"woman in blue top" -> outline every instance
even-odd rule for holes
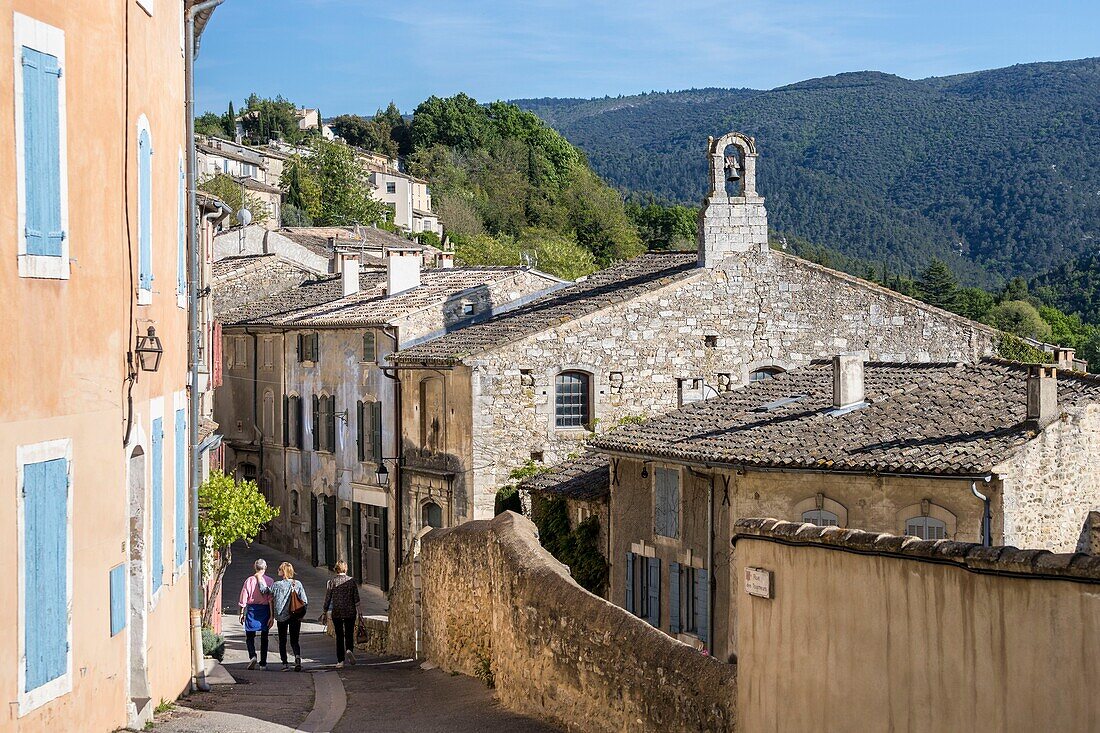
[[[287,641],[288,631],[295,662],[294,671],[301,671],[301,656],[299,638],[302,620],[304,618],[308,601],[304,587],[300,582],[294,579],[295,570],[292,564],[284,561],[278,568],[280,579],[273,584],[273,608],[278,630],[279,648],[283,671],[288,671]],[[297,612],[292,609],[292,596],[302,603]]]

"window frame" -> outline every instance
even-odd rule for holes
[[[149,120],[145,114],[141,114],[136,124],[135,149],[136,162],[135,169],[136,186],[135,191],[137,200],[135,205],[137,243],[138,277],[136,295],[138,305],[151,305],[153,300],[153,285],[155,281],[154,255],[156,248],[153,235],[155,227],[154,206],[155,197],[153,188],[156,178],[154,167],[155,146]],[[143,133],[147,136],[149,143],[149,200],[146,205],[142,200],[142,166],[140,141]],[[144,230],[142,222],[148,207],[149,245],[148,263],[142,253],[142,237]],[[141,274],[144,266],[148,266],[149,280],[149,288],[144,288],[141,283]]]
[[[28,278],[68,280],[71,276],[67,144],[66,61],[64,31],[16,11],[13,15],[14,44],[13,59],[14,142],[15,146],[17,202],[17,256],[19,277]],[[28,191],[26,177],[24,86],[22,55],[23,46],[56,57],[60,71],[58,81],[58,148],[60,220],[63,233],[60,256],[29,254],[27,250],[26,228]]]
[[[651,494],[653,498],[653,517],[652,526],[655,539],[662,540],[678,540],[681,535],[681,517],[683,513],[683,499],[684,493],[682,467],[676,466],[654,465],[651,474]],[[658,476],[662,474],[674,474],[676,478],[676,505],[674,514],[675,520],[675,534],[669,535],[662,532],[665,527],[659,526],[659,508],[661,504],[658,494]]]
[[[73,690],[73,512],[74,500],[72,439],[64,438],[32,444],[16,446],[17,471],[16,512],[17,578],[18,595],[16,632],[17,644],[18,717],[22,717],[37,708]],[[67,645],[65,673],[30,691],[26,691],[26,633],[27,623],[25,601],[27,597],[26,583],[27,561],[23,539],[26,524],[24,491],[25,466],[63,458],[66,462],[68,485],[66,493],[66,594],[67,608],[66,639]]]
[[[749,371],[747,381],[751,383],[773,379],[780,374],[785,373],[786,370],[781,367],[772,365],[763,365]]]
[[[808,523],[817,526],[840,526],[840,518],[838,514],[823,508],[815,508],[806,510],[801,513],[801,519],[802,523]],[[818,515],[817,519],[826,519],[824,522],[808,518],[811,515]],[[832,522],[828,521],[831,516]],[[826,518],[824,515],[830,515]]]
[[[942,539],[950,539],[948,534],[947,523],[943,520],[926,514],[909,517],[905,521],[905,536],[914,536],[926,541],[934,541]],[[938,530],[942,530],[943,537],[928,537],[927,532],[930,528],[934,528]],[[919,533],[911,532],[910,528],[914,526],[914,522],[922,523],[924,532]]]
[[[433,499],[428,499],[421,504],[420,511],[421,530],[426,527],[431,527],[434,529],[440,529],[444,527],[443,514],[443,508],[438,502]],[[439,527],[435,527],[435,526],[426,521],[426,512],[430,506],[434,506],[439,512]]]
[[[301,364],[316,365],[319,361],[319,335],[316,331],[309,333],[298,333],[298,362]],[[310,346],[310,355],[313,358],[305,358],[307,349],[306,348],[307,342]]]
[[[180,147],[178,153],[179,169],[178,194],[177,269],[177,306],[182,309],[187,309],[188,291],[187,248],[187,206],[185,161],[183,151]]]
[[[592,372],[577,369],[564,369],[554,374],[554,393],[552,421],[555,430],[564,431],[589,431],[594,418],[594,381]],[[583,398],[579,403],[581,408],[579,424],[563,424],[563,417],[571,422],[572,415],[562,415],[562,407],[572,407],[562,403],[562,379],[576,377],[582,386],[578,394]]]
[[[377,335],[374,330],[367,330],[363,332],[362,357],[361,361],[364,363],[377,363],[378,359],[378,355],[377,348],[378,344]],[[370,344],[370,349],[368,353],[367,344],[369,338]]]

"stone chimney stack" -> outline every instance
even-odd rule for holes
[[[359,261],[357,257],[353,255],[344,255],[342,259],[343,261],[341,272],[342,276],[343,294],[344,297],[358,293],[360,288],[359,275]]]
[[[1057,367],[1050,365],[1035,364],[1030,366],[1027,380],[1027,420],[1041,428],[1055,420],[1059,414],[1057,395]]]
[[[454,256],[453,252],[444,252],[439,252],[437,259],[438,268],[450,269],[454,267]]]
[[[728,257],[747,252],[768,253],[768,224],[764,198],[756,192],[756,160],[758,155],[754,139],[738,132],[731,132],[716,140],[709,140],[709,165],[710,169],[709,192],[699,216],[697,239],[700,265],[711,268],[718,266]]]
[[[850,352],[836,355],[833,359],[833,409],[842,409],[861,404],[865,399],[864,376],[864,356],[862,352]]]
[[[415,247],[392,247],[386,250],[387,282],[387,296],[392,296],[420,286],[420,269],[423,257],[420,250]]]
[[[1054,362],[1059,370],[1074,371],[1075,349],[1066,347],[1055,347],[1053,354]]]

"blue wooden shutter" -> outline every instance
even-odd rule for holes
[[[654,626],[659,627],[660,622],[661,561],[658,557],[648,558],[648,588],[649,612],[647,620]]]
[[[187,473],[186,469],[187,461],[187,429],[185,413],[185,409],[177,409],[175,419],[175,532],[175,568],[182,566],[187,559]]]
[[[125,563],[118,565],[111,569],[109,574],[110,584],[110,626],[111,636],[115,636],[126,627],[127,614],[126,603],[126,591],[127,577]]]
[[[153,280],[151,235],[152,231],[152,150],[149,132],[143,128],[139,133],[138,146],[138,195],[139,267],[139,285],[141,289],[151,290]]]
[[[669,601],[670,607],[669,614],[670,632],[674,634],[681,632],[680,607],[680,577],[681,573],[680,564],[676,563],[670,564],[669,591]]]
[[[696,633],[706,646],[710,643],[708,637],[709,632],[708,613],[710,596],[709,589],[709,568],[698,569],[694,574],[695,578],[695,621]]]
[[[26,592],[24,596],[25,670],[25,691],[29,692],[63,675],[67,670],[68,640],[68,561],[67,557],[68,497],[68,462],[62,458],[24,465],[23,505],[24,509],[24,575]]]
[[[633,584],[634,578],[634,555],[631,551],[626,553],[625,592],[625,609],[631,613],[635,613],[634,592],[634,588]]]
[[[59,82],[61,71],[56,57],[23,46],[22,55],[24,117],[23,122],[24,144],[26,221],[25,226],[26,251],[29,255],[61,257],[64,234],[62,227],[60,149]]]
[[[159,589],[163,583],[163,421],[160,417],[152,421],[152,475],[151,518],[152,531],[151,544],[151,569],[152,591]]]
[[[181,161],[179,172],[178,203],[178,266],[177,293],[182,296],[186,295],[187,288],[186,253],[186,232],[187,228],[185,172]]]

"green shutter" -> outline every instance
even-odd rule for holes
[[[314,451],[319,450],[321,445],[320,438],[320,429],[321,425],[320,414],[320,398],[316,395],[312,395],[312,444]]]
[[[383,458],[382,439],[382,402],[375,401],[371,403],[371,433],[372,453],[375,460],[381,462]]]
[[[326,439],[327,445],[327,449],[331,452],[335,452],[336,434],[335,397],[331,395],[328,399],[328,416],[327,414],[328,426]]]
[[[364,404],[362,400],[356,402],[356,437],[357,457],[360,462],[365,461],[365,448],[366,438],[364,434],[365,427],[364,414]]]
[[[284,394],[283,399],[282,419],[283,437],[283,446],[290,446],[290,397]]]

